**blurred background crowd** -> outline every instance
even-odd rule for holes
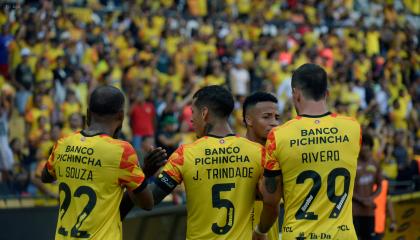
[[[0,149],[1,193],[25,196],[41,194],[57,199],[57,191],[50,186],[44,185],[37,178],[56,140],[82,128],[85,124],[88,95],[97,85],[108,84],[121,88],[127,96],[126,119],[121,137],[133,143],[141,159],[149,145],[162,146],[170,153],[180,144],[193,142],[195,137],[191,124],[191,96],[200,87],[213,84],[223,85],[230,89],[236,98],[236,109],[230,120],[237,133],[243,135],[245,131],[242,119],[242,103],[247,95],[258,90],[271,92],[278,97],[283,123],[296,115],[292,105],[290,84],[292,71],[303,63],[313,62],[325,67],[329,78],[329,104],[332,111],[355,117],[374,138],[374,158],[380,162],[385,176],[390,180],[409,181],[419,176],[420,157],[420,3],[415,0],[301,0],[162,0],[158,1],[66,0],[47,1],[43,0],[1,6],[0,17],[1,34],[0,39]]]

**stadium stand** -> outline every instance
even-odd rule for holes
[[[230,121],[238,134],[245,133],[241,111],[244,97],[257,90],[272,92],[278,97],[283,123],[296,115],[290,100],[291,95],[290,80],[292,71],[305,62],[315,62],[326,69],[330,83],[330,106],[334,111],[355,117],[363,126],[363,130],[374,137],[374,157],[380,164],[384,175],[389,181],[389,195],[396,196],[420,191],[420,3],[415,0],[324,0],[228,0],[224,1],[188,0],[131,1],[109,0],[45,0],[41,1],[0,1],[0,168],[1,172],[0,193],[0,208],[9,208],[57,205],[57,186],[44,185],[38,179],[55,140],[80,129],[84,126],[89,93],[98,85],[110,84],[123,90],[127,98],[127,115],[121,138],[132,141],[141,157],[149,144],[174,149],[180,144],[192,142],[195,138],[190,121],[192,95],[199,87],[216,84],[227,86],[236,96],[235,114]],[[173,203],[182,203],[185,198],[181,189],[173,195]]]

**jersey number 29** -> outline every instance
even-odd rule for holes
[[[335,168],[328,174],[327,185],[327,195],[329,200],[335,204],[333,209],[328,218],[337,218],[339,215],[346,200],[347,201],[350,184],[350,174],[348,170],[344,168]],[[313,185],[308,194],[296,213],[294,217],[298,220],[304,219],[309,220],[317,220],[319,216],[312,212],[308,212],[309,207],[313,202],[321,187],[321,176],[316,172],[312,170],[308,170],[300,173],[297,178],[296,181],[297,184],[302,184],[308,179],[313,179]],[[335,192],[336,178],[340,176],[344,177],[344,190],[341,195],[337,196]]]

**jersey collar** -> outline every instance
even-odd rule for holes
[[[100,135],[105,135],[103,134],[107,135],[107,134],[102,132],[98,132],[91,134],[86,133],[83,129],[81,132],[80,130],[80,134],[84,136],[85,137],[92,137]]]
[[[330,111],[329,111],[325,113],[320,115],[309,115],[305,114],[299,115],[300,117],[315,118],[319,118],[327,116],[332,114],[331,113]]]
[[[233,136],[237,136],[235,134],[231,133],[232,134],[228,134],[224,136],[218,136],[210,134],[207,134],[208,137],[219,138],[223,138]]]

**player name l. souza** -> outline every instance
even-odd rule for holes
[[[226,147],[212,148],[204,149],[204,157],[195,158],[194,162],[196,166],[197,165],[208,165],[204,172],[204,176],[208,179],[215,179],[240,178],[253,178],[254,168],[252,167],[247,167],[246,165],[236,166],[232,164],[238,163],[250,163],[250,158],[246,154],[241,154],[241,149],[236,146],[234,147]],[[196,176],[193,177],[194,180],[200,180],[199,176],[199,172],[197,170]],[[231,164],[229,167],[221,166],[223,167],[218,167],[218,165],[223,165],[225,164]]]
[[[95,153],[93,148],[84,147],[80,146],[74,146],[68,145],[65,149],[65,153],[61,153],[57,154],[56,160],[61,162],[74,163],[74,166],[66,166],[63,170],[60,166],[58,169],[58,175],[61,177],[90,181],[93,181],[93,171],[85,168],[81,168],[79,164],[81,164],[96,167],[103,167],[100,159],[94,157],[94,153]]]

